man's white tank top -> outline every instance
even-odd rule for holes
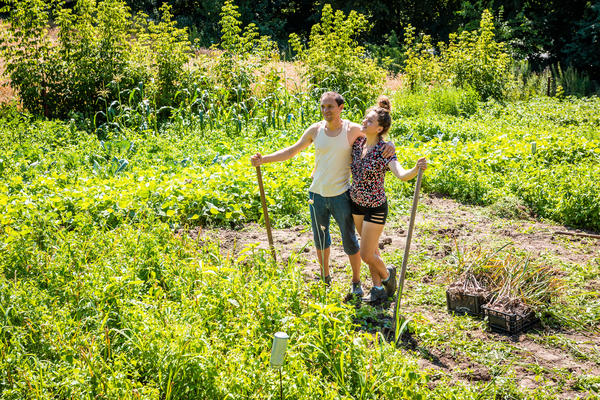
[[[320,125],[314,140],[315,152],[315,168],[312,182],[309,191],[325,197],[331,197],[339,195],[347,191],[350,186],[351,147],[348,142],[348,120],[342,120],[342,125],[341,132],[334,137],[327,136],[324,129],[326,123],[324,120]]]

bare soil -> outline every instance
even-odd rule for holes
[[[460,204],[450,199],[431,196],[423,196],[420,202],[424,207],[420,206],[416,217],[415,228],[410,250],[412,254],[424,252],[433,258],[441,259],[452,253],[457,241],[464,247],[483,245],[502,244],[508,242],[536,257],[543,255],[551,256],[568,263],[584,264],[600,255],[600,240],[588,238],[556,235],[556,231],[569,229],[563,226],[529,219],[525,220],[509,220],[490,216],[485,208]],[[279,258],[286,261],[293,254],[302,254],[306,262],[305,275],[319,275],[319,267],[316,261],[316,252],[312,243],[312,233],[309,226],[296,226],[290,228],[272,230],[273,241]],[[265,228],[256,224],[249,224],[240,230],[214,229],[204,230],[196,228],[188,234],[194,239],[218,239],[224,251],[235,254],[248,245],[254,245],[259,249],[269,249]],[[401,216],[397,221],[389,221],[380,239],[379,248],[386,252],[403,251],[406,243],[406,228],[409,216]],[[348,259],[342,249],[340,237],[333,231],[330,264],[333,268],[334,279],[348,280],[350,278],[339,272],[345,270]],[[441,243],[441,247],[434,245],[432,239]]]
[[[587,238],[555,235],[555,231],[569,229],[562,226],[532,219],[510,220],[492,216],[486,208],[463,205],[450,199],[431,196],[422,196],[410,253],[441,260],[452,253],[458,242],[463,246],[492,246],[512,242],[515,248],[525,250],[534,257],[548,257],[567,263],[584,265],[600,255],[600,240]],[[600,376],[600,335],[594,333],[537,331],[510,336],[490,332],[484,329],[470,329],[465,334],[470,338],[501,342],[512,345],[518,361],[512,365],[519,386],[527,390],[556,380],[559,398],[574,398],[583,394],[572,390],[572,382],[564,382],[561,373],[571,373],[571,377],[581,374]],[[487,367],[471,360],[448,346],[428,349],[420,345],[419,338],[403,337],[404,347],[420,354],[420,367],[448,375],[460,381],[488,381],[494,378]],[[297,257],[305,263],[304,274],[307,280],[320,276],[310,226],[297,226],[287,229],[273,229],[273,237],[279,260],[285,262],[292,256]],[[251,224],[240,230],[212,229],[208,230],[196,229],[188,234],[195,240],[218,240],[224,253],[234,255],[246,246],[251,245],[261,249],[268,249],[267,235],[263,226]],[[390,219],[380,240],[380,248],[384,253],[404,250],[409,215],[403,215]],[[350,281],[348,258],[342,251],[339,235],[333,234],[330,262],[333,280],[349,287]],[[449,325],[454,317],[440,307],[409,306],[402,310],[408,315],[420,315],[432,324]],[[540,337],[559,333],[564,338],[572,340],[580,349],[589,351],[599,357],[583,359],[575,357],[569,349],[541,344]],[[383,305],[382,313],[378,317],[382,329],[389,324],[389,311],[393,309],[394,303]],[[410,291],[437,278],[426,276],[419,282],[406,282],[405,290]],[[600,285],[597,281],[586,283],[596,291]],[[365,293],[370,287],[370,278],[363,282]],[[374,320],[365,322],[370,326],[378,322]],[[540,380],[540,373],[547,378]]]

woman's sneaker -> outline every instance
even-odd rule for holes
[[[383,302],[387,300],[388,296],[386,292],[385,288],[380,288],[372,287],[369,296],[363,299],[364,302],[374,306],[382,304]]]
[[[396,280],[396,267],[394,266],[388,266],[387,268],[389,275],[388,279],[386,281],[382,281],[382,284],[388,296],[393,296],[396,290],[397,283]]]

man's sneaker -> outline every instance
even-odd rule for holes
[[[328,275],[323,278],[325,279],[323,279],[326,286],[329,287],[331,286],[331,282],[332,280],[331,275]]]
[[[389,275],[388,279],[386,281],[382,281],[382,284],[385,289],[388,296],[393,296],[396,290],[397,283],[396,280],[396,267],[392,266],[388,266],[387,268]]]
[[[380,288],[372,287],[369,296],[363,299],[364,302],[374,306],[382,304],[388,297],[384,288]]]
[[[359,281],[357,282],[352,282],[351,294],[359,299],[363,297],[364,293],[362,288],[361,286],[361,282]]]

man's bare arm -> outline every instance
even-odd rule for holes
[[[307,129],[296,143],[291,146],[284,148],[268,155],[263,156],[259,153],[257,153],[251,157],[251,162],[253,166],[258,166],[267,163],[284,161],[292,158],[307,147],[313,142],[317,127],[317,123]]]
[[[361,131],[361,127],[358,123],[350,122],[349,127],[348,140],[349,144],[351,147],[358,137],[363,137],[366,135]]]

